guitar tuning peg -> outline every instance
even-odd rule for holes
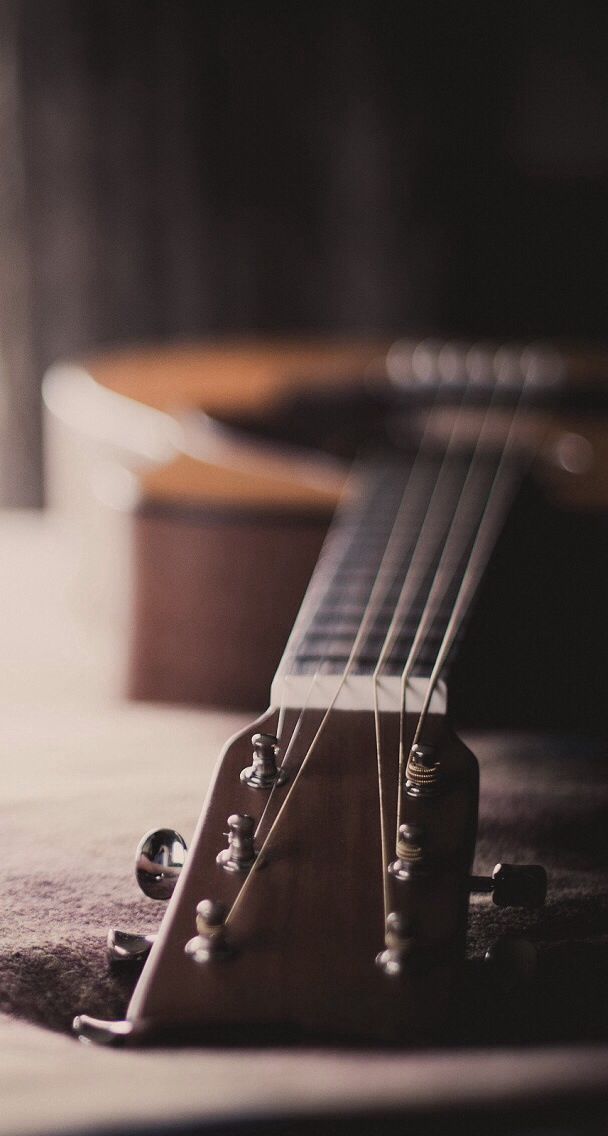
[[[228,872],[247,872],[252,866],[256,858],[256,852],[254,846],[254,835],[255,823],[254,818],[246,814],[233,814],[227,819],[228,831],[228,847],[217,855],[216,862]]]
[[[122,931],[112,928],[108,931],[107,942],[107,954],[110,964],[130,964],[142,962],[146,959],[156,938],[155,934],[140,934]]]
[[[428,869],[425,860],[425,833],[422,826],[411,824],[402,824],[399,828],[398,840],[396,847],[397,859],[389,864],[388,870],[390,874],[401,880],[408,880],[415,876],[422,874]]]
[[[491,894],[494,904],[500,907],[522,907],[534,909],[543,906],[547,891],[547,873],[541,865],[513,865],[506,863],[499,863],[495,867],[490,877],[471,877],[470,890],[471,894]]]
[[[167,901],[172,895],[185,862],[187,847],[185,840],[175,829],[161,828],[150,831],[143,836],[136,849],[135,870],[138,884],[143,893],[151,899]]]
[[[73,1020],[72,1027],[73,1032],[79,1041],[86,1044],[92,1044],[109,1047],[120,1047],[126,1043],[133,1032],[133,1022],[126,1020],[114,1021],[97,1019],[84,1014],[76,1016]]]
[[[433,797],[442,789],[442,780],[441,763],[436,758],[434,746],[417,744],[412,746],[406,766],[405,790],[410,797]]]
[[[400,912],[392,912],[387,916],[385,930],[385,949],[376,956],[376,965],[389,976],[397,976],[401,974],[414,947],[414,939],[409,921]]]
[[[270,790],[276,785],[282,785],[286,779],[286,771],[277,767],[277,756],[279,748],[277,736],[261,733],[255,733],[251,739],[253,748],[252,765],[243,769],[240,776],[242,782],[252,788],[257,789]]]
[[[231,952],[226,937],[225,923],[227,912],[225,905],[218,901],[204,898],[196,907],[196,920],[197,934],[187,942],[184,949],[186,954],[198,964],[228,957]]]

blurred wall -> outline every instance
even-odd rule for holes
[[[604,333],[607,292],[606,215],[608,111],[606,68],[608,9],[555,0],[449,5],[428,0],[309,4],[190,0],[3,0],[0,4],[0,356],[4,445],[0,488],[5,502],[40,502],[39,381],[51,360],[93,345],[232,329],[378,329],[508,335]]]

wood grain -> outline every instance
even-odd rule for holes
[[[469,873],[474,849],[477,807],[477,764],[468,750],[446,731],[441,718],[428,721],[441,757],[446,789],[436,800],[405,799],[402,820],[425,824],[434,868],[424,882],[389,881],[390,907],[411,919],[418,948],[416,963],[399,978],[386,976],[373,961],[384,945],[383,875],[379,820],[378,778],[373,714],[332,712],[291,795],[288,783],[274,792],[258,836],[259,847],[270,832],[263,865],[254,871],[227,927],[235,957],[199,967],[183,953],[186,942],[195,934],[195,908],[202,898],[218,899],[231,906],[242,886],[242,877],[224,872],[216,863],[229,812],[246,812],[258,819],[268,797],[241,784],[238,775],[250,758],[249,730],[239,736],[226,748],[201,818],[185,869],[128,1012],[140,1033],[186,1032],[200,1038],[221,1034],[246,1043],[254,1040],[317,1039],[365,1042],[418,1041],[449,1033],[450,1010],[464,951]],[[385,714],[381,723],[381,756],[384,773],[383,804],[392,859],[396,811],[399,715]],[[288,765],[291,783],[317,732],[322,712],[306,711]],[[263,729],[273,729],[274,717],[267,718]],[[269,831],[285,800],[276,829]],[[287,738],[297,719],[287,721]]]
[[[185,510],[168,512],[143,508],[133,522],[134,596],[130,637],[128,693],[135,699],[200,703],[259,711],[267,702],[270,686],[320,550],[331,514],[322,512],[302,517],[250,511]]]

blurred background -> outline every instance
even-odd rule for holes
[[[39,505],[43,500],[40,412],[40,378],[52,361],[96,346],[186,338],[227,331],[319,330],[429,334],[599,337],[604,331],[607,296],[606,193],[608,187],[607,10],[590,5],[552,0],[450,5],[424,0],[310,4],[195,0],[4,0],[0,4],[0,500],[11,505]]]

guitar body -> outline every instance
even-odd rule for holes
[[[181,510],[151,503],[140,507],[133,521],[134,602],[127,685],[132,699],[191,703],[256,711],[266,703],[270,684],[322,546],[331,515],[324,511],[283,515],[250,509],[234,510],[188,506]]]
[[[320,458],[315,448],[277,444],[254,447],[245,431],[211,429],[211,421],[254,415],[263,421],[303,386],[314,391],[348,391],[364,372],[373,384],[382,378],[376,362],[386,353],[387,341],[376,340],[240,341],[170,349],[123,352],[55,366],[44,379],[47,484],[51,504],[74,517],[86,540],[81,555],[81,587],[92,603],[128,628],[128,654],[123,667],[128,694],[135,699],[195,703],[258,711],[267,701],[269,688],[348,473],[347,460]],[[197,415],[209,415],[202,430]]]
[[[200,346],[120,351],[56,366],[45,377],[47,476],[51,504],[72,515],[83,535],[80,576],[88,604],[122,625],[127,649],[122,670],[129,697],[139,700],[194,703],[258,712],[267,702],[270,685],[344,486],[357,444],[385,409],[388,385],[385,358],[391,342],[379,337],[365,340],[281,340],[209,342]],[[491,567],[451,688],[456,720],[471,725],[508,725],[573,728],[584,717],[601,726],[602,673],[608,662],[600,625],[606,602],[602,582],[608,543],[603,518],[608,507],[608,445],[602,416],[566,407],[553,417],[537,468],[535,490],[524,495]],[[470,345],[432,342],[422,348],[413,341],[399,344],[398,374],[409,378],[416,351],[422,354],[422,366],[438,371],[468,350]],[[573,639],[577,644],[581,702],[574,708],[571,685],[560,670],[531,699],[529,679],[544,659],[549,666]],[[607,360],[601,350],[568,350],[562,353],[574,388],[599,383]],[[493,642],[508,628],[524,636],[530,619],[541,624],[546,645],[533,660],[511,655],[508,642],[497,659]],[[479,694],[489,651],[500,670],[494,689]],[[531,600],[508,586],[513,574],[531,576]],[[508,700],[496,693],[509,675],[515,689]],[[544,579],[550,572],[554,604],[549,606]],[[491,358],[491,344],[479,346]],[[563,620],[565,595],[569,619]],[[526,553],[532,539],[533,560]]]

